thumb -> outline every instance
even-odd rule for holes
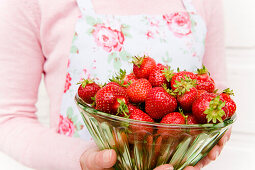
[[[117,158],[116,152],[114,150],[110,149],[101,151],[94,150],[86,152],[82,161],[83,162],[85,163],[85,167],[87,167],[82,169],[84,169],[95,170],[99,170],[107,168],[111,168],[116,162]]]

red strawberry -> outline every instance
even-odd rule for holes
[[[194,78],[193,80],[190,78],[186,76],[185,77],[180,79],[179,81],[177,80],[174,82],[177,83],[172,86],[176,89],[173,92],[177,94],[177,100],[182,109],[186,112],[187,112],[191,111],[193,102],[196,100],[197,96],[197,89],[195,88],[196,84],[196,80]]]
[[[116,85],[106,85],[97,92],[96,95],[95,100],[96,98],[96,109],[97,109],[104,112],[113,114],[122,113],[128,112],[128,109],[126,105],[128,102],[128,97],[124,89]]]
[[[145,57],[134,57],[133,62],[133,71],[136,77],[139,78],[143,78],[148,79],[151,72],[155,67],[156,69],[156,64],[155,60],[147,56],[143,56]]]
[[[207,91],[205,90],[197,90],[197,98],[198,98],[207,93]]]
[[[195,87],[199,90],[205,90],[210,93],[213,93],[215,89],[215,83],[213,79],[209,76],[209,73],[205,66],[203,64],[203,68],[201,69],[197,69],[197,75],[196,73],[197,79],[197,87]]]
[[[227,115],[228,113],[228,111],[226,107],[225,106],[225,102],[220,101],[220,97],[213,93],[207,93],[207,95],[203,95],[194,102],[192,106],[192,112],[193,114],[197,119],[200,123],[209,123],[212,121],[213,123],[222,122],[225,114]]]
[[[152,71],[149,77],[149,80],[153,87],[160,87],[164,84],[167,84],[168,86],[168,83],[171,79],[173,75],[173,70],[170,70],[170,67],[165,66],[161,64],[158,64],[156,68],[152,70]]]
[[[150,122],[154,122],[154,120],[147,114],[141,110],[139,109],[134,109],[131,113],[129,118],[134,120],[145,121]]]
[[[186,114],[187,116],[187,124],[191,125],[192,124],[198,124],[198,121],[197,121],[195,116],[190,113]]]
[[[129,128],[132,133],[129,135],[131,139],[129,140],[133,143],[132,141],[134,140],[138,140],[140,141],[144,140],[144,136],[148,134],[152,134],[153,133],[153,129],[152,126],[141,125],[140,123],[130,123],[130,124]],[[130,113],[130,117],[128,118],[135,120],[150,122],[154,122],[154,121],[151,117],[141,110],[139,109],[135,109]]]
[[[220,98],[221,100],[226,102],[226,106],[228,110],[228,115],[226,115],[226,118],[230,118],[231,117],[235,114],[236,108],[236,102],[235,104],[234,100],[232,100],[230,96],[233,95],[234,95],[233,90],[231,90],[228,88],[226,89],[220,94]]]
[[[186,124],[186,121],[184,117],[181,113],[177,112],[171,112],[173,113],[168,113],[168,114],[164,116],[160,122],[160,123],[167,124]],[[169,137],[179,138],[181,133],[181,130],[173,129],[169,129],[169,130],[165,128],[160,128],[157,133],[162,136],[165,140]]]
[[[128,106],[129,113],[130,113],[136,109],[140,109],[136,106],[134,106],[134,105],[129,103],[127,106]]]
[[[146,113],[155,119],[160,119],[166,114],[174,111],[177,107],[177,101],[175,97],[166,91],[163,87],[153,87],[149,92],[145,101],[145,107]]]
[[[185,79],[185,77],[188,77],[193,80],[194,79],[196,79],[196,75],[194,73],[186,71],[181,71],[179,72],[174,74],[174,75],[171,80],[171,88],[174,90],[177,88],[173,86],[177,83],[175,82],[182,80],[180,79]]]
[[[136,103],[140,103],[144,102],[148,93],[152,87],[150,83],[147,79],[142,79],[144,78],[140,79],[139,79],[132,83],[127,89],[127,93],[129,98],[131,102]]]
[[[83,79],[83,81],[78,83],[79,85],[80,83],[80,85],[78,89],[78,94],[81,99],[85,102],[89,104],[91,104],[95,101],[91,98],[94,98],[96,93],[97,93],[97,92],[101,87],[92,80],[88,79]]]
[[[133,72],[125,76],[124,81],[124,85],[128,84],[129,83],[133,83],[136,79],[137,81],[137,79],[134,73]]]
[[[171,113],[170,113],[164,116],[161,121],[160,123],[169,124],[185,124],[186,122],[184,117],[181,113],[177,112],[173,112]]]

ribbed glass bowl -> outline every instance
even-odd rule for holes
[[[180,170],[190,165],[194,166],[197,162],[207,155],[207,154],[217,143],[235,120],[235,117],[224,121],[223,123],[213,124],[183,125],[173,125],[138,121],[104,113],[96,110],[82,101],[77,94],[75,100],[78,108],[81,114],[85,124],[90,133],[100,150],[107,149],[114,149],[117,154],[117,162],[114,167],[115,169],[122,170],[149,170],[163,164],[172,164],[176,170]]]

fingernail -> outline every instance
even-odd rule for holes
[[[112,151],[108,150],[109,151],[105,151],[103,154],[103,160],[106,164],[107,163],[111,160],[112,155]]]
[[[219,151],[216,151],[215,154],[215,160],[219,155]]]

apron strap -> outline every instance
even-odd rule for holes
[[[94,8],[92,2],[92,0],[76,0],[79,8],[81,9],[79,10],[83,13],[81,14],[95,14]]]
[[[182,0],[183,4],[186,9],[188,13],[196,13],[197,12],[192,3],[192,0]]]

